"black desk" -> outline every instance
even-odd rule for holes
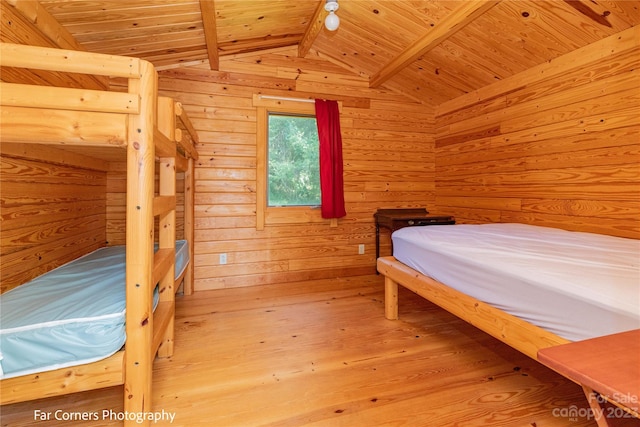
[[[455,220],[453,216],[439,215],[430,215],[426,209],[422,208],[408,208],[404,209],[378,209],[374,215],[376,230],[376,260],[380,255],[380,251],[379,247],[380,243],[380,227],[386,228],[392,233],[397,230],[405,227],[414,226],[442,225],[449,224],[455,224]]]

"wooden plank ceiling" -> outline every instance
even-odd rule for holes
[[[209,62],[212,69],[219,69],[219,58],[229,55],[297,45],[299,55],[319,55],[367,82],[373,87],[382,87],[406,95],[409,99],[436,105],[572,51],[640,23],[640,1],[622,0],[483,0],[479,1],[395,0],[339,0],[340,28],[333,33],[323,28],[322,22],[326,14],[322,0],[43,0],[41,4],[72,34],[84,49],[96,52],[135,56],[148,60],[161,69]]]

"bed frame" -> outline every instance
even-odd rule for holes
[[[151,411],[152,368],[155,356],[167,357],[173,354],[175,293],[181,281],[187,294],[193,290],[193,167],[198,155],[194,145],[198,140],[197,134],[181,106],[170,98],[158,96],[158,74],[150,63],[134,58],[97,54],[85,52],[0,43],[0,65],[9,72],[15,68],[71,73],[72,79],[125,79],[128,85],[125,92],[65,88],[0,82],[1,103],[1,122],[3,143],[61,144],[67,147],[87,147],[91,150],[105,149],[120,150],[127,163],[126,224],[126,345],[123,350],[104,360],[89,364],[3,380],[0,384],[2,390],[0,404],[5,404],[124,384],[124,411],[138,413]],[[190,263],[179,279],[175,280],[176,204],[176,170],[184,171],[185,237],[189,244]],[[160,301],[156,309],[152,310],[153,288],[160,283]],[[160,249],[154,253],[154,240]],[[157,176],[159,181],[157,193],[155,187]]]
[[[428,300],[533,359],[555,370],[570,380],[582,386],[589,403],[596,414],[601,414],[603,410],[595,397],[594,391],[539,359],[538,351],[542,349],[572,342],[454,289],[402,263],[392,256],[377,258],[377,269],[385,278],[385,317],[390,320],[398,320],[398,288],[399,284]],[[637,418],[638,412],[629,408],[604,395],[599,396]],[[599,427],[609,426],[605,417],[599,416],[597,420]]]
[[[570,342],[569,341],[543,329],[447,286],[409,267],[397,260],[393,256],[378,258],[377,263],[377,269],[385,277],[385,318],[392,320],[398,319],[398,283],[403,286],[514,348],[532,358],[538,360],[537,354],[540,349]]]

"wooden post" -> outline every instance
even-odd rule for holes
[[[174,157],[161,157],[159,163],[159,197],[168,196],[173,197],[173,205],[171,209],[160,214],[159,223],[159,248],[173,251],[172,259],[175,259],[176,221],[175,199],[176,193],[176,181],[175,148],[174,144]],[[164,97],[158,97],[158,130],[168,137],[171,141],[175,143],[176,118],[173,99]],[[175,308],[175,262],[172,262],[171,266],[160,280],[160,301],[170,303],[172,313]],[[174,316],[171,315],[166,328],[163,334],[161,343],[158,352],[158,357],[168,357],[173,354],[174,342]]]
[[[188,167],[184,174],[184,220],[185,238],[189,245],[189,261],[184,278],[183,290],[185,295],[191,295],[194,290],[194,270],[193,266],[194,262],[194,225],[195,217],[194,213],[195,199],[194,191],[195,189],[195,175],[194,171],[195,163],[193,158],[188,158]]]
[[[155,152],[153,141],[157,96],[157,73],[151,64],[145,61],[140,62],[140,79],[129,79],[129,92],[140,96],[141,105],[139,113],[129,116],[127,156],[126,254],[126,330],[127,338],[124,361],[124,410],[128,412],[139,413],[151,410],[152,370],[152,340],[153,334],[152,293],[154,285],[152,280],[154,233],[153,203],[155,174]],[[136,421],[128,421],[124,424],[134,425]]]

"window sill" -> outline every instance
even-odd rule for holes
[[[321,212],[318,206],[284,206],[282,207],[267,207],[265,211],[265,225],[286,224],[317,223],[323,223],[331,221],[321,217]]]

